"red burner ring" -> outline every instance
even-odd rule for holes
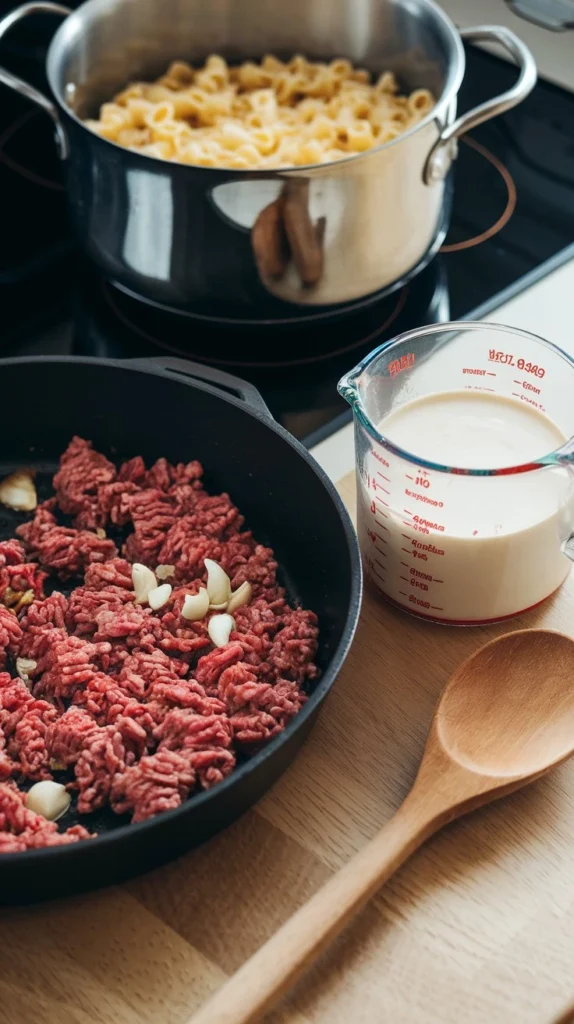
[[[60,182],[52,181],[41,176],[35,172],[13,160],[5,151],[7,145],[29,121],[37,116],[36,111],[30,111],[23,115],[6,128],[0,136],[0,161],[11,170],[35,184],[48,189],[59,191],[63,191],[64,187]]]
[[[478,245],[494,236],[507,224],[515,210],[517,199],[517,191],[513,178],[505,165],[486,148],[472,138],[464,136],[461,140],[485,158],[500,174],[507,188],[507,201],[504,211],[494,224],[489,228],[474,237],[460,242],[444,245],[438,250],[442,253],[449,253],[464,250]]]

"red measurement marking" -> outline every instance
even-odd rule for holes
[[[386,581],[384,577],[379,573],[378,573],[376,569],[373,570],[378,579],[379,579],[384,583],[386,583]]]
[[[387,508],[390,507],[389,503],[385,502],[383,499],[376,499],[379,501],[387,507]]]
[[[491,376],[496,377],[496,373],[487,371],[486,375],[487,375]]]
[[[404,521],[403,519],[403,524],[408,526],[412,525],[407,521]],[[410,540],[411,539],[407,537],[407,539],[408,539]],[[401,535],[404,536],[406,535]]]
[[[411,551],[402,547],[401,550],[410,555],[411,553]],[[404,564],[403,562],[402,564]]]
[[[495,389],[484,387],[483,387],[479,389],[481,390],[495,393]]]
[[[443,608],[439,606],[431,606],[431,609],[434,610],[443,610]]]
[[[400,578],[404,580],[405,582],[409,582],[409,579],[404,577],[401,574]]]
[[[407,535],[401,534],[402,537],[408,540],[412,539]],[[404,548],[403,550],[405,550]]]
[[[433,582],[437,583],[441,583],[441,585],[444,581],[434,578],[433,577]]]
[[[378,475],[387,482],[392,482],[389,480],[391,479],[387,477],[379,471],[377,471],[377,475]]]
[[[383,536],[378,533],[376,533],[376,535],[379,540],[384,543],[388,543],[388,541]]]
[[[405,592],[399,591],[400,594],[406,597],[408,596]]]
[[[379,522],[375,516],[375,523],[382,528],[386,529],[385,530],[389,531],[389,528],[384,524]]]
[[[375,561],[384,571],[386,568],[386,567],[384,563],[379,562],[378,558],[377,560],[376,558]]]
[[[403,511],[410,516],[414,515],[413,514],[411,511],[404,508]]]
[[[413,480],[415,479],[410,475],[408,474],[405,474],[408,479],[412,481]]]
[[[391,492],[387,489],[381,486],[380,489],[381,490],[389,495],[390,495]]]
[[[513,382],[518,385],[521,386],[523,382],[519,380],[515,380],[514,378]]]
[[[521,398],[521,395],[516,393],[513,393],[511,394],[515,397]]]
[[[402,561],[399,563],[407,568],[410,566]],[[404,550],[403,548],[402,550]]]

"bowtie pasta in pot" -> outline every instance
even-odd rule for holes
[[[536,82],[533,56],[508,28],[458,29],[432,0],[365,0],[333,0],[327,5],[301,0],[209,0],[87,0],[74,13],[57,3],[27,3],[0,20],[0,37],[24,15],[50,11],[63,18],[47,54],[47,76],[53,95],[50,99],[1,68],[0,80],[39,104],[53,119],[60,153],[66,164],[71,214],[84,248],[115,285],[147,301],[177,310],[217,309],[220,316],[271,319],[364,301],[392,291],[421,269],[439,248],[448,227],[451,168],[462,132],[520,102]],[[520,67],[514,87],[457,118],[455,101],[466,68],[462,39],[498,42]]]

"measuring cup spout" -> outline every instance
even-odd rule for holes
[[[338,383],[337,388],[340,395],[354,408],[359,400],[359,393],[357,381],[361,371],[361,367],[356,367],[343,376]]]

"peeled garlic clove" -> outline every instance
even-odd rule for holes
[[[206,586],[209,597],[210,604],[214,606],[222,605],[226,606],[231,596],[231,585],[229,577],[218,563],[211,559],[205,559],[204,564],[208,573]]]
[[[206,588],[201,587],[198,593],[194,595],[186,595],[181,611],[181,615],[187,620],[192,622],[202,620],[207,613],[209,608],[209,596]]]
[[[175,566],[168,564],[161,564],[156,567],[155,574],[157,578],[162,581],[172,577],[175,575]]]
[[[26,800],[26,806],[29,810],[41,815],[50,821],[54,821],[61,817],[67,810],[71,802],[71,798],[64,785],[50,780],[45,780],[34,784],[27,793]]]
[[[147,602],[149,593],[158,587],[157,580],[152,570],[148,567],[140,563],[134,563],[132,566],[132,578],[137,604],[143,604]]]
[[[0,502],[11,509],[19,511],[33,511],[37,506],[37,495],[32,476],[30,472],[23,470],[19,470],[6,477],[0,484]]]
[[[233,592],[227,606],[227,612],[231,614],[240,608],[248,604],[251,600],[253,592],[251,582],[245,581],[237,590]]]
[[[14,607],[14,611],[18,612],[24,607],[32,603],[35,599],[35,595],[33,589],[29,589],[20,595],[18,600]]]
[[[172,585],[165,583],[148,592],[148,602],[151,609],[157,610],[164,606],[168,601],[172,593]]]
[[[22,658],[18,657],[16,660],[16,668],[18,676],[22,679],[25,684],[30,688],[30,674],[37,668],[37,662],[32,659]]]
[[[219,604],[214,604],[210,603],[209,608],[210,611],[218,612],[222,612],[226,611],[228,606],[228,602],[224,602]]]
[[[211,617],[208,624],[208,633],[213,644],[217,647],[223,647],[228,643],[231,631],[235,629],[235,621],[230,614],[218,614]]]

